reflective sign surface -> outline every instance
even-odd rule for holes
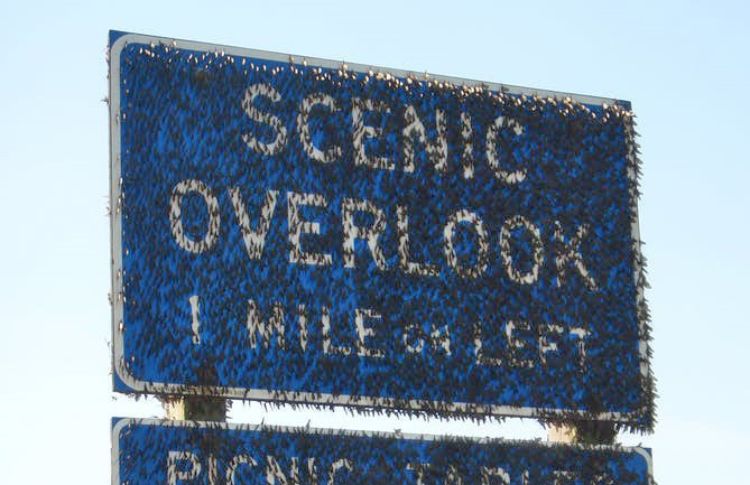
[[[621,421],[643,429],[651,426],[651,387],[647,358],[648,339],[637,226],[636,160],[632,117],[628,103],[513,88],[203,44],[113,33],[111,47],[113,287],[116,391],[211,394],[231,397],[478,415],[573,415]]]

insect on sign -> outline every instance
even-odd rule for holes
[[[113,32],[110,43],[114,363],[116,391],[203,395],[460,415],[568,416],[619,421],[643,429],[651,427],[652,390],[648,364],[648,335],[637,219],[637,163],[633,118],[628,102],[540,91],[236,48]]]

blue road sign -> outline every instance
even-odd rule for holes
[[[644,448],[590,447],[496,440],[340,432],[300,428],[284,428],[149,420],[115,419],[113,423],[113,484],[246,484],[265,483],[290,484],[476,484],[530,485],[534,484],[583,485],[651,485],[651,453]]]
[[[113,313],[115,390],[126,392],[190,394],[469,415],[505,415],[616,420],[644,429],[651,427],[652,394],[648,363],[648,332],[637,221],[637,156],[629,103],[264,52],[112,32],[110,52],[112,168]]]

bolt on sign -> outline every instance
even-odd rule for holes
[[[604,446],[588,447],[502,440],[414,436],[391,433],[337,432],[307,428],[295,428],[114,418],[113,423],[113,485],[150,483],[219,485],[241,483],[320,484],[491,484],[516,485],[547,484],[648,485],[652,483],[651,455],[648,449]]]
[[[125,392],[213,396],[444,415],[603,419],[646,430],[652,426],[652,389],[648,363],[648,330],[637,216],[637,161],[633,116],[628,102],[549,92],[237,48],[112,32],[110,44],[113,313],[115,390]]]

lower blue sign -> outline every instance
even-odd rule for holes
[[[498,440],[336,432],[303,428],[283,428],[240,425],[115,418],[113,422],[113,483],[134,485],[160,483],[175,484],[394,484],[492,484],[515,485],[548,484],[593,484],[644,485],[652,483],[650,451],[641,448],[587,447]]]

